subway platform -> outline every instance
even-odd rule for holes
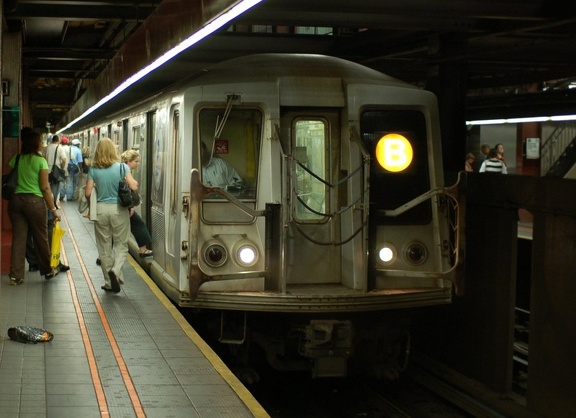
[[[51,418],[130,417],[169,418],[190,417],[268,417],[267,413],[233,374],[199,336],[130,256],[124,266],[124,284],[120,293],[106,292],[99,287],[104,283],[101,268],[95,264],[98,255],[94,238],[93,223],[78,213],[76,202],[61,203],[61,227],[67,231],[62,240],[62,261],[71,266],[70,270],[47,281],[37,272],[27,272],[23,285],[10,286],[8,274],[2,274],[0,291],[0,417],[47,417]],[[7,335],[8,328],[17,326],[31,326],[44,329],[54,334],[53,341],[34,344],[25,344],[11,340]]]

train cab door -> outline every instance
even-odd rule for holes
[[[331,244],[340,241],[341,221],[337,208],[340,199],[338,187],[330,187],[338,182],[341,155],[339,113],[337,109],[306,109],[286,109],[281,118],[281,139],[284,151],[288,156],[289,165],[284,185],[287,189],[287,214],[288,227],[286,237],[286,281],[287,285],[306,284],[332,284],[341,282],[341,259],[339,247]]]

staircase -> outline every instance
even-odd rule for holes
[[[568,122],[559,125],[545,141],[542,146],[540,164],[540,173],[544,176],[548,176],[566,178],[576,178],[576,122]]]

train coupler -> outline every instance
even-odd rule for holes
[[[343,377],[347,375],[347,370],[348,358],[353,354],[353,326],[351,321],[323,320],[312,320],[309,325],[305,327],[305,340],[303,348],[303,355],[313,361],[312,377]]]

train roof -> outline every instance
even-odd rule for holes
[[[197,82],[192,84],[203,84],[213,82],[237,82],[260,81],[271,81],[286,77],[300,77],[307,78],[322,77],[341,78],[349,81],[356,80],[368,81],[374,83],[393,86],[418,88],[412,85],[360,64],[331,56],[312,54],[255,54],[231,59],[217,64],[204,70],[201,76],[196,75]]]

